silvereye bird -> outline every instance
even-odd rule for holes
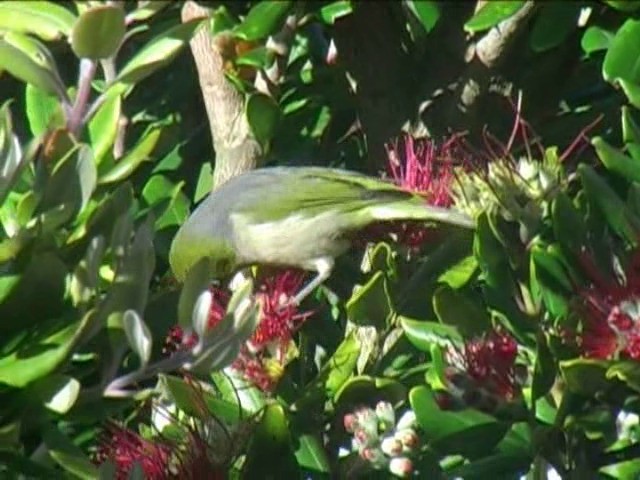
[[[373,223],[388,221],[406,220],[445,223],[468,228],[474,228],[474,221],[465,214],[451,209],[430,206],[422,196],[402,189],[387,181],[344,170],[318,167],[271,167],[250,171],[232,178],[208,195],[180,228],[172,242],[169,259],[172,270],[179,281],[183,281],[191,267],[206,256],[211,279],[224,279],[240,269],[255,265],[269,265],[301,268],[318,274],[292,300],[298,303],[331,275],[335,258],[348,250],[355,233]]]

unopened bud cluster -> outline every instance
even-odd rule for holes
[[[344,426],[347,432],[353,435],[352,448],[355,451],[375,469],[386,469],[396,476],[407,478],[413,473],[413,464],[410,457],[419,445],[419,439],[415,429],[416,425],[416,418],[414,412],[410,410],[404,413],[396,424],[396,417],[393,407],[390,403],[381,401],[377,404],[375,409],[363,407],[344,416]]]

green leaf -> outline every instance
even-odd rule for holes
[[[465,410],[453,412],[444,411],[439,408],[436,402],[432,390],[425,386],[417,386],[412,389],[409,394],[410,403],[424,434],[425,439],[438,451],[443,453],[475,456],[489,453],[504,436],[510,424],[498,422],[492,417],[475,410]]]
[[[532,386],[532,401],[534,402],[548,393],[555,381],[558,370],[553,354],[550,349],[545,335],[541,331],[537,335],[537,345],[536,358],[533,375]]]
[[[232,370],[224,372],[213,372],[211,376],[213,383],[223,400],[241,405],[242,409],[250,414],[258,413],[265,405],[266,400],[264,394],[244,378],[243,374]]]
[[[293,451],[287,416],[281,405],[274,403],[266,406],[260,422],[254,429],[243,469],[243,478],[296,478],[298,471]]]
[[[241,406],[207,390],[201,386],[194,380],[187,382],[182,378],[169,375],[159,375],[161,385],[165,387],[178,408],[189,415],[201,419],[203,414],[210,413],[221,420],[233,424],[237,423],[244,415]],[[206,405],[209,412],[202,412],[202,408],[201,399]]]
[[[138,313],[134,310],[129,309],[124,312],[122,319],[123,328],[130,347],[138,357],[143,366],[147,364],[151,355],[153,338],[148,327]]]
[[[129,152],[104,173],[99,175],[98,183],[101,185],[120,182],[130,176],[143,162],[148,161],[160,138],[163,129],[159,126],[152,126],[143,134],[141,138]]]
[[[253,67],[257,69],[266,68],[273,62],[273,53],[265,47],[257,47],[243,53],[235,59],[235,64],[239,66],[241,65]]]
[[[427,33],[431,31],[434,28],[440,17],[440,11],[437,2],[428,0],[409,0],[407,4],[410,10],[415,14]]]
[[[384,401],[394,404],[404,401],[407,393],[406,388],[402,383],[392,379],[362,375],[353,377],[346,381],[334,398],[334,403],[340,408],[357,407],[363,404],[373,404],[379,401]]]
[[[360,353],[360,347],[354,334],[349,334],[338,347],[326,365],[322,367],[321,378],[326,378],[324,384],[328,395],[332,397],[336,395],[342,386],[352,375]]]
[[[117,272],[113,283],[104,301],[100,304],[96,322],[107,321],[121,327],[122,315],[128,310],[135,310],[139,315],[143,314],[149,292],[149,285],[155,266],[155,255],[153,243],[153,231],[150,224],[151,219],[147,218],[145,222],[138,228],[132,242],[125,255]]]
[[[552,204],[552,222],[555,235],[563,247],[572,253],[578,255],[586,244],[587,234],[586,226],[572,202],[564,192],[559,192]]]
[[[33,139],[24,153],[23,152],[17,136],[13,133],[13,123],[9,107],[10,103],[6,102],[0,108],[0,205],[4,205],[5,200],[26,166],[31,163],[40,150],[42,139],[38,138]]]
[[[486,310],[463,294],[446,286],[442,286],[436,290],[433,299],[434,310],[440,322],[449,325],[456,326],[463,336],[474,336],[482,333],[488,330],[491,326],[490,318]]]
[[[622,80],[634,83],[640,82],[640,20],[628,19],[616,33],[605,56],[602,69],[604,79],[612,83]]]
[[[69,155],[57,165],[46,185],[41,202],[38,208],[38,212],[45,212],[61,206],[65,207],[71,216],[81,212],[87,204],[96,186],[97,174],[93,157],[93,153],[87,145],[81,144]]]
[[[75,306],[82,305],[86,305],[97,292],[97,288],[99,284],[99,269],[102,263],[106,243],[104,237],[100,235],[92,238],[89,243],[84,256],[77,265],[68,286],[68,290]]]
[[[556,47],[565,41],[577,27],[578,17],[582,8],[580,4],[571,2],[549,2],[551,3],[541,5],[541,10],[534,23],[530,38],[530,43],[531,47],[534,52],[543,52]]]
[[[358,325],[371,325],[381,329],[386,325],[387,320],[392,313],[392,307],[389,295],[386,278],[383,272],[377,271],[364,286],[357,288],[346,304],[346,309],[349,320]]]
[[[588,54],[599,51],[608,49],[609,48],[614,37],[614,34],[598,26],[590,26],[585,31],[581,40],[581,46],[584,52]]]
[[[16,32],[9,32],[0,37],[0,70],[5,70],[18,79],[22,81],[33,85],[46,93],[53,95],[68,102],[68,98],[60,78],[53,58],[47,48],[37,40],[26,35]]]
[[[9,2],[0,2],[0,30],[7,30],[34,34],[45,40],[55,40],[69,35],[76,19],[75,15],[57,2],[45,1],[21,1],[13,0]]]
[[[164,228],[176,225],[180,225],[187,219],[189,202],[182,191],[183,183],[174,184],[166,177],[162,175],[153,175],[146,184],[143,190],[143,196],[148,203],[153,206],[153,211],[156,218],[155,226],[156,230],[160,230]]]
[[[170,28],[160,34],[143,46],[135,56],[123,67],[115,81],[126,84],[135,84],[170,63],[175,56],[186,46],[196,31],[203,23],[203,19],[195,19]]]
[[[57,471],[52,468],[44,466],[30,459],[25,455],[17,453],[17,448],[10,450],[0,449],[0,464],[7,469],[6,471],[10,472],[15,475],[22,474],[24,478],[46,480],[63,480],[64,478],[59,471]]]
[[[411,343],[417,348],[422,351],[429,352],[433,344],[454,343],[462,342],[462,337],[455,326],[447,325],[441,323],[435,322],[413,320],[404,317],[400,317],[400,324],[405,334]]]
[[[0,358],[0,382],[14,387],[21,388],[38,379],[44,378],[52,373],[64,363],[74,347],[77,340],[76,334],[82,322],[76,322],[64,325],[57,321],[43,322],[33,334],[24,336],[18,344]]]
[[[567,388],[573,392],[584,395],[591,396],[599,392],[606,391],[611,386],[606,377],[608,363],[600,360],[578,358],[580,359],[561,361],[559,364],[560,371],[566,383]]]
[[[121,92],[114,89],[107,93],[104,103],[98,109],[88,124],[88,130],[91,146],[93,150],[96,164],[100,165],[104,157],[108,154],[114,143],[116,136],[122,108],[122,99]]]
[[[44,442],[48,448],[48,453],[63,469],[77,478],[88,480],[94,480],[98,478],[98,469],[82,451],[78,446],[77,446],[56,427],[52,427],[46,429],[43,436]]]
[[[299,466],[314,473],[329,474],[331,471],[331,465],[327,453],[323,444],[318,435],[308,434],[303,434],[296,438],[297,448],[295,452],[296,459]]]
[[[59,99],[55,96],[47,93],[39,89],[31,84],[27,84],[25,92],[25,100],[27,117],[32,135],[37,136],[49,129],[62,128],[65,124],[64,113],[63,113]]]
[[[210,16],[210,31],[213,36],[221,32],[229,30],[233,28],[238,22],[236,18],[231,14],[226,6],[221,5],[211,13]]]
[[[476,32],[486,30],[493,27],[502,21],[505,20],[518,12],[525,2],[523,0],[511,1],[486,2],[482,8],[469,20],[464,25],[464,30],[470,32]]]
[[[619,79],[619,83],[622,89],[630,103],[635,107],[640,109],[640,80],[630,81],[626,79]]]
[[[95,60],[113,57],[123,40],[126,31],[124,11],[122,7],[114,5],[96,5],[83,12],[75,23],[71,37],[71,48],[78,58],[87,58]]]
[[[598,136],[593,138],[591,143],[594,147],[599,158],[608,169],[622,176],[629,181],[640,182],[640,162],[626,155],[621,151],[608,144],[603,138]]]
[[[604,3],[617,10],[625,12],[632,12],[638,10],[640,7],[640,2],[637,0],[603,0]]]
[[[56,254],[50,251],[32,253],[23,267],[18,282],[8,281],[3,285],[5,289],[0,307],[0,338],[7,337],[10,333],[23,331],[39,324],[45,319],[55,317],[61,314],[65,289],[65,278],[68,272],[67,267]]]
[[[514,281],[512,275],[512,269],[504,247],[496,237],[491,227],[487,213],[482,213],[477,220],[477,226],[473,249],[475,256],[488,284],[496,288],[506,295],[511,295],[514,290]]]
[[[353,6],[351,0],[338,0],[321,7],[318,12],[321,20],[326,24],[333,25],[337,19],[350,14],[353,10]]]
[[[640,373],[637,367],[637,362],[633,361],[621,361],[615,363],[606,370],[606,379],[616,379],[621,381],[629,387],[637,392],[640,392]]]
[[[127,15],[127,21],[140,21],[147,20],[173,2],[170,0],[144,0],[142,1],[137,1],[138,5],[136,9],[131,12]]]
[[[612,229],[632,245],[636,245],[638,241],[638,233],[640,230],[640,222],[633,214],[615,192],[591,167],[585,164],[581,164],[578,168],[578,172],[580,176],[589,200],[601,210],[607,221]]]
[[[270,0],[268,1],[262,1],[253,6],[242,23],[237,26],[233,31],[234,35],[247,41],[255,41],[277,33],[284,22],[293,2],[280,0]]]
[[[622,114],[621,122],[622,124],[622,128],[623,142],[627,144],[631,143],[640,144],[640,125],[634,120],[632,110],[627,106],[623,106],[621,110]],[[640,161],[640,159],[633,157],[637,160]]]
[[[198,178],[195,190],[193,200],[193,204],[198,202],[211,192],[212,185],[213,181],[213,169],[211,163],[207,162],[202,164]]]
[[[467,284],[478,269],[478,264],[475,256],[471,255],[465,257],[448,269],[438,277],[438,283],[443,283],[454,289],[458,289]]]
[[[81,387],[80,382],[74,378],[67,375],[55,374],[42,378],[34,383],[29,394],[33,395],[42,401],[45,405],[47,409],[59,414],[65,414],[73,407],[78,397]]]
[[[531,252],[530,263],[531,291],[534,298],[541,298],[550,313],[556,317],[563,317],[569,312],[569,306],[565,296],[568,296],[572,291],[572,285],[564,270],[564,262],[558,253],[545,249],[538,245],[533,245]]]
[[[279,107],[275,101],[269,96],[259,93],[254,93],[248,98],[246,106],[246,113],[248,122],[257,141],[264,147],[268,146],[277,128],[281,118],[281,112]]]

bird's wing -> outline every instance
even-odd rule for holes
[[[404,201],[420,198],[386,181],[372,178],[353,172],[334,169],[308,167],[284,170],[272,169],[273,177],[269,183],[262,184],[260,188],[256,190],[258,205],[238,205],[237,212],[257,223],[277,221],[294,213],[304,216],[313,216],[333,209],[343,212],[357,211],[369,206],[399,201]]]

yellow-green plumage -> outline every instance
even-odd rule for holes
[[[212,259],[211,278],[222,278],[245,266],[256,264],[270,264],[295,267],[316,271],[326,279],[335,258],[349,248],[348,233],[359,230],[374,222],[400,220],[417,220],[441,222],[473,228],[473,221],[464,214],[448,209],[428,206],[422,197],[403,190],[388,182],[344,170],[315,167],[275,167],[254,170],[233,178],[213,192],[200,204],[179,230],[171,245],[170,264],[178,280],[183,280],[191,267],[203,257]]]

